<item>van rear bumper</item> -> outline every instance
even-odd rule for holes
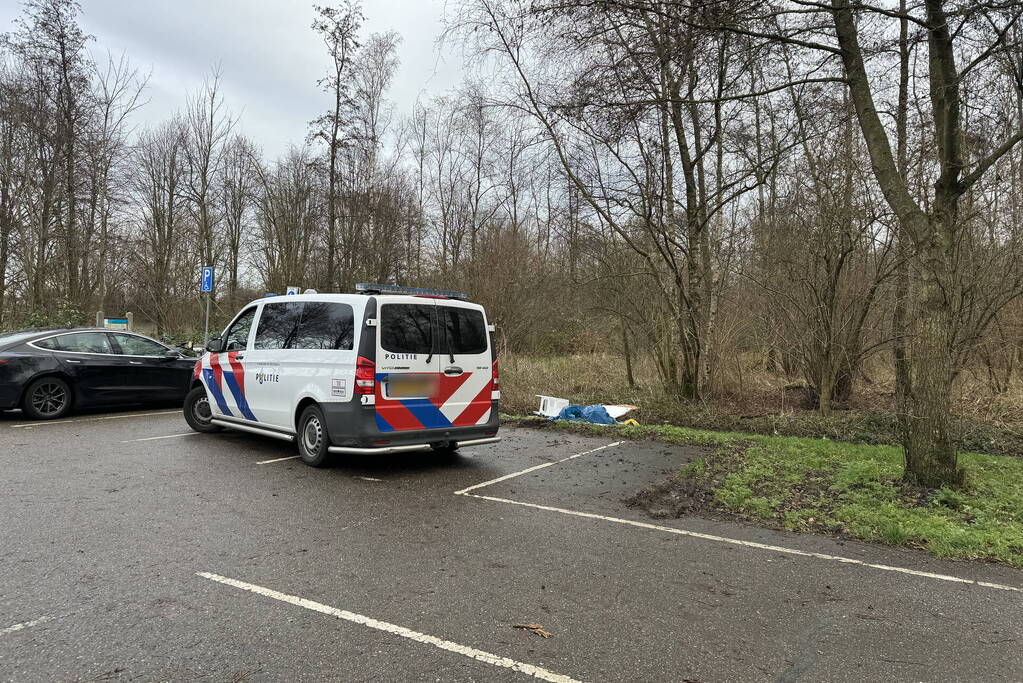
[[[498,401],[492,401],[491,415],[487,423],[469,426],[382,432],[377,426],[374,405],[364,406],[356,401],[342,403],[320,403],[331,442],[330,452],[355,454],[366,453],[381,454],[427,450],[435,446],[452,446],[456,444],[466,447],[496,442],[499,425],[498,410]]]
[[[410,444],[408,445],[371,447],[367,448],[359,447],[333,446],[328,448],[328,452],[335,454],[357,454],[361,455],[374,454],[387,454],[430,450],[433,447],[429,444]],[[494,436],[485,438],[451,442],[459,447],[473,446],[500,442],[502,437]]]

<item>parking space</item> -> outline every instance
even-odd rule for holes
[[[0,423],[0,542],[0,679],[257,680],[315,678],[354,680],[696,680],[777,679],[1016,680],[1022,665],[1023,593],[925,575],[980,579],[1012,589],[1023,585],[1019,571],[943,561],[873,546],[773,532],[719,520],[651,520],[624,506],[623,498],[694,456],[698,451],[515,429],[504,430],[504,441],[453,458],[419,454],[343,459],[330,469],[314,470],[295,460],[291,444],[237,433],[190,436],[178,413],[155,409],[146,413],[94,415],[33,429],[14,419]],[[541,623],[551,639],[515,626]],[[866,565],[911,569],[913,575]]]

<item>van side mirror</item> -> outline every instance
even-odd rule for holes
[[[214,336],[206,343],[205,348],[208,352],[215,353],[219,353],[223,351],[223,339],[219,336]]]

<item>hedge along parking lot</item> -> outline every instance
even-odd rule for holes
[[[1023,458],[969,453],[959,455],[967,480],[965,489],[922,490],[903,486],[899,479],[902,471],[902,452],[895,447],[851,444],[825,440],[704,431],[672,426],[636,426],[604,427],[522,418],[507,418],[514,423],[617,438],[654,439],[670,443],[714,447],[709,454],[685,466],[667,480],[633,496],[630,502],[658,518],[691,514],[722,514],[792,531],[837,534],[879,543],[922,549],[938,557],[989,560],[1023,568]]]

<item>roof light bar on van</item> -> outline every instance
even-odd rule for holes
[[[428,296],[432,296],[462,300],[466,300],[470,297],[466,292],[408,287],[394,285],[363,283],[359,283],[355,285],[356,292],[367,294],[394,294]]]

